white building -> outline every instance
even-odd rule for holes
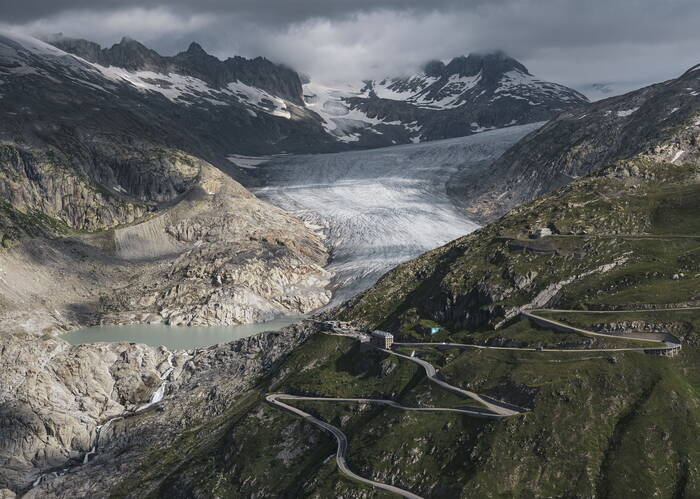
[[[393,336],[391,333],[379,330],[374,330],[371,334],[370,340],[371,344],[380,348],[386,349],[390,349],[393,343]]]

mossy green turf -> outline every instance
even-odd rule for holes
[[[6,200],[0,200],[0,248],[9,248],[16,244],[24,238],[48,234],[67,234],[73,232],[61,221],[39,212],[34,212],[24,213],[15,209]]]
[[[558,288],[555,307],[576,309],[633,308],[646,304],[682,304],[700,301],[700,217],[694,216],[700,202],[700,169],[693,165],[675,165],[634,160],[621,164],[638,166],[644,173],[632,178],[617,178],[618,164],[593,176],[577,180],[560,190],[516,209],[492,224],[398,267],[383,277],[375,286],[339,309],[339,318],[354,320],[365,326],[386,329],[411,337],[429,338],[421,324],[429,322],[457,335],[465,331],[493,330],[549,289]],[[561,234],[534,240],[527,235],[536,228],[549,226]]]
[[[488,329],[474,330],[460,330],[453,332],[443,327],[439,333],[426,336],[410,326],[410,322],[400,330],[399,337],[402,341],[409,342],[454,343],[497,346],[507,346],[519,348],[540,348],[573,349],[629,348],[659,346],[654,342],[643,342],[617,338],[592,337],[582,334],[557,331],[537,325],[534,321],[526,318],[518,318],[502,328],[497,330]]]
[[[533,407],[528,413],[496,422],[454,414],[411,413],[380,406],[343,403],[295,401],[287,402],[341,427],[350,440],[348,461],[352,469],[366,477],[400,486],[428,497],[661,497],[694,497],[700,493],[700,443],[695,437],[700,428],[700,356],[697,347],[687,346],[676,360],[636,353],[617,353],[613,364],[609,354],[442,350],[425,348],[417,353],[436,365],[450,383]],[[153,497],[182,493],[244,498],[257,492],[262,497],[326,497],[373,491],[342,477],[334,468],[335,438],[295,416],[268,405],[262,398],[268,391],[326,396],[388,397],[407,405],[460,406],[460,399],[431,384],[412,362],[376,352],[361,352],[356,341],[317,333],[297,349],[282,365],[278,373],[245,397],[233,402],[230,409],[216,420],[194,426],[170,446],[153,449],[136,476],[128,477],[115,496],[144,494],[150,488]],[[697,329],[690,334],[697,340]]]
[[[523,414],[496,421],[455,414],[413,413],[380,406],[327,402],[289,402],[338,425],[349,435],[349,465],[363,476],[401,487],[427,497],[586,497],[609,498],[631,497],[700,498],[700,352],[698,315],[668,312],[635,312],[637,320],[682,323],[684,348],[674,359],[633,352],[537,352],[416,348],[417,354],[434,364],[449,383],[531,409]],[[697,216],[685,223],[685,213],[697,213],[698,167],[650,163],[637,159],[626,167],[635,166],[643,173],[628,179],[618,176],[619,164],[514,211],[492,225],[400,266],[341,311],[341,317],[392,330],[410,339],[514,341],[527,345],[633,346],[626,340],[588,338],[545,330],[507,313],[529,303],[544,290],[559,283],[557,308],[633,308],[648,305],[687,304],[699,299],[700,245]],[[211,422],[195,423],[173,444],[152,449],[139,473],[126,479],[116,495],[160,496],[277,497],[382,496],[375,491],[340,476],[333,462],[335,443],[333,437],[300,418],[265,403],[264,393],[277,392],[332,397],[388,398],[404,404],[457,407],[468,403],[428,382],[423,370],[409,360],[363,349],[352,339],[315,333],[253,391],[232,403],[229,410]],[[579,326],[619,321],[619,315],[589,317],[582,313],[554,317]],[[565,234],[534,242],[526,237],[530,230],[548,225]],[[444,329],[435,336],[426,331],[435,325]]]

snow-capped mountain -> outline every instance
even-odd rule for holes
[[[96,109],[104,109],[105,101],[131,114],[138,110],[139,119],[155,119],[167,130],[166,135],[182,137],[223,157],[236,153],[249,154],[326,151],[374,147],[467,135],[501,127],[547,120],[563,110],[586,103],[585,97],[567,87],[538,80],[520,63],[501,53],[458,57],[446,64],[436,61],[426,64],[422,72],[406,77],[324,86],[313,80],[303,83],[296,71],[261,58],[232,57],[222,61],[206,53],[199,44],[192,43],[187,50],[172,56],[164,56],[127,37],[107,49],[87,40],[60,38],[47,43],[16,33],[0,34],[0,92],[13,96],[11,101],[0,99],[0,106],[22,103],[26,106],[51,109],[55,101],[89,103]],[[75,108],[68,114],[85,112]]]
[[[19,116],[34,113],[33,119],[41,115],[42,127],[90,127],[129,130],[138,124],[161,141],[166,140],[184,149],[195,147],[212,161],[232,153],[257,154],[316,150],[327,151],[335,149],[338,142],[325,132],[317,115],[306,109],[302,101],[301,82],[296,72],[262,58],[248,59],[237,57],[222,61],[207,54],[195,43],[188,50],[172,57],[163,57],[135,41],[126,39],[106,50],[85,40],[59,40],[49,44],[21,34],[5,32],[0,34],[0,110],[7,119],[0,123],[0,135],[12,137],[17,128],[23,129],[28,120],[19,120]]]
[[[409,102],[423,108],[440,110],[457,108],[468,104],[483,96],[488,96],[491,101],[513,98],[528,101],[530,105],[547,105],[549,101],[579,104],[586,99],[574,90],[557,84],[541,81],[530,74],[524,65],[500,52],[492,54],[484,55],[472,54],[455,58],[446,65],[440,61],[433,61],[425,65],[423,72],[409,77],[385,79],[379,82],[371,81],[367,82],[367,87],[371,94],[379,98]]]
[[[388,136],[392,142],[421,141],[468,135],[486,130],[550,119],[561,111],[587,103],[587,97],[567,87],[537,79],[519,62],[500,52],[491,54],[462,56],[453,59],[447,64],[437,60],[427,63],[421,72],[410,76],[387,78],[333,86],[323,86],[312,81],[304,85],[304,97],[306,105],[322,117],[327,131],[345,142],[374,142],[378,136]]]
[[[288,68],[273,63],[263,58],[249,59],[234,57],[222,61],[206,53],[199,44],[193,42],[186,51],[171,57],[162,56],[134,40],[123,38],[121,42],[109,48],[102,48],[97,44],[85,40],[61,39],[54,41],[54,45],[91,63],[108,78],[125,80],[137,87],[161,93],[172,100],[188,104],[198,97],[216,104],[223,104],[231,97],[261,111],[288,118],[290,114],[289,104],[293,107],[303,105],[301,98],[301,84],[297,74]]]

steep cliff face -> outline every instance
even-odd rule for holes
[[[700,70],[695,66],[676,79],[654,85],[620,96],[598,101],[584,108],[563,113],[540,129],[532,133],[507,152],[486,171],[463,178],[460,183],[470,214],[485,220],[490,220],[505,213],[508,209],[565,185],[573,179],[589,174],[617,160],[629,158],[660,147],[671,148],[687,139],[684,127],[696,116],[700,107]]]
[[[65,224],[68,228],[84,231],[95,231],[137,221],[163,203],[170,202],[193,186],[199,174],[200,161],[176,151],[155,148],[149,144],[124,148],[116,144],[103,143],[96,147],[84,146],[90,156],[71,154],[70,149],[31,149],[8,141],[0,145],[0,193],[5,201],[21,212],[40,212]]]

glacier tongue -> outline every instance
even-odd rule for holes
[[[254,172],[265,186],[253,190],[258,196],[301,217],[310,225],[322,229],[333,256],[328,269],[335,274],[332,284],[334,295],[330,305],[336,305],[371,286],[383,274],[398,264],[477,229],[478,225],[466,218],[448,192],[449,183],[462,171],[490,163],[515,142],[542,124],[535,124],[496,130],[472,136],[425,143],[343,153],[276,157],[258,165]]]

